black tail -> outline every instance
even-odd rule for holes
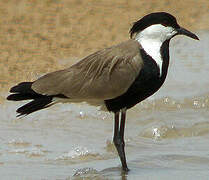
[[[35,99],[32,101],[19,108],[18,108],[16,112],[19,113],[17,116],[27,115],[33,112],[49,107],[51,105],[49,105],[52,101],[52,97],[50,96],[46,96],[44,97]]]
[[[19,108],[18,108],[16,112],[19,113],[18,116],[27,115],[33,112],[49,107],[51,102],[52,102],[52,98],[55,96],[48,96],[39,94],[34,91],[33,91],[31,87],[33,82],[23,82],[19,84],[18,85],[11,88],[10,91],[12,94],[7,97],[7,100],[16,101],[27,100],[32,99],[34,100],[30,102]]]

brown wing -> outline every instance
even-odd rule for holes
[[[130,86],[138,75],[142,65],[141,57],[139,52],[140,46],[137,42],[133,40],[129,40],[118,45],[97,52],[88,56],[80,61],[76,64],[67,69],[50,73],[40,78],[33,83],[32,88],[35,92],[46,95],[51,95],[62,94],[72,99],[83,100],[100,100],[111,99],[121,95],[121,94],[125,93]]]

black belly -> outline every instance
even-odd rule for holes
[[[120,96],[113,99],[105,100],[105,103],[108,110],[111,111],[115,112],[119,111],[124,108],[130,108],[142,101],[156,92],[162,85],[164,81],[167,74],[167,71],[168,63],[163,63],[162,73],[160,77],[160,70],[155,61],[148,55],[143,51],[145,50],[141,50],[141,55],[144,60],[144,65],[135,81],[134,81],[130,87],[127,91],[127,92]]]

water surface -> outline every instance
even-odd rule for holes
[[[163,87],[153,96],[128,111],[127,116],[127,123],[125,134],[127,162],[131,171],[126,175],[121,174],[118,156],[112,143],[113,120],[113,115],[86,104],[60,104],[20,119],[16,118],[15,109],[24,103],[16,102],[8,102],[4,101],[0,106],[0,169],[1,179],[9,180],[13,179],[30,180],[42,179],[46,180],[59,179],[57,180],[74,179],[160,179],[208,179],[209,175],[209,50],[209,31],[202,31],[197,33],[202,41],[195,41],[185,37],[177,37],[171,41],[171,59],[168,77]],[[8,92],[1,92],[1,96],[6,96]]]

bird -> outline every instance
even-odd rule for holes
[[[47,108],[57,103],[73,103],[86,102],[91,105],[100,106],[102,110],[108,111],[114,113],[114,125],[113,142],[117,150],[122,166],[122,171],[126,172],[130,171],[127,165],[125,150],[124,133],[127,110],[144,100],[158,91],[166,79],[169,63],[169,44],[171,39],[177,35],[184,35],[196,40],[199,40],[198,36],[179,25],[175,17],[169,13],[165,12],[153,12],[134,22],[129,32],[131,38],[118,44],[98,51],[87,56],[68,68],[49,73],[32,82],[22,82],[11,88],[7,100],[15,101],[30,100],[30,102],[17,109],[18,117],[27,115],[39,110]]]

